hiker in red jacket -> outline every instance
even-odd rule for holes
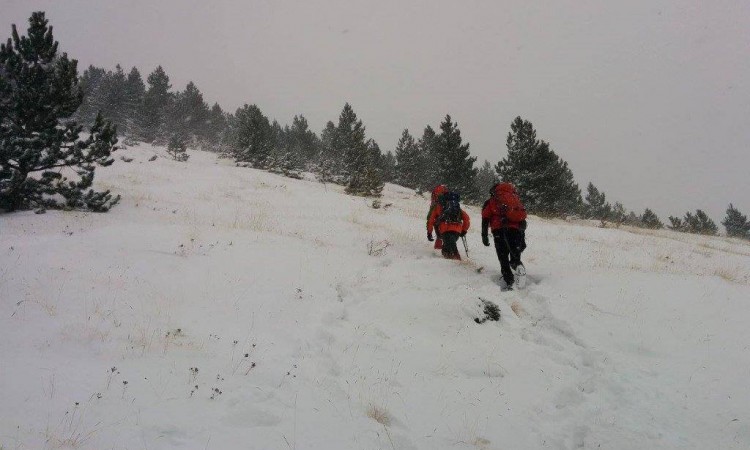
[[[432,191],[430,208],[427,215],[426,220],[429,221],[433,211],[438,204],[440,198],[444,193],[448,192],[447,185],[442,184],[435,187]],[[434,249],[442,249],[443,245],[443,241],[437,227],[438,224],[436,223],[434,228],[436,236],[434,243]],[[432,230],[428,226],[428,231]]]
[[[512,183],[498,183],[490,191],[491,197],[484,203],[482,211],[482,241],[485,246],[489,246],[488,226],[492,230],[496,252],[501,265],[501,272],[506,285],[506,289],[511,290],[515,282],[518,288],[524,286],[526,273],[525,268],[521,261],[521,254],[525,247],[526,211]]]
[[[458,251],[457,242],[459,238],[465,236],[470,226],[470,219],[467,213],[460,208],[460,197],[458,193],[452,192],[446,192],[441,196],[439,201],[431,211],[427,223],[427,236],[429,241],[433,241],[432,230],[436,227],[439,234],[443,241],[442,246],[442,256],[448,259],[462,260]]]

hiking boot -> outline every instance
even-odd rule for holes
[[[525,287],[526,281],[526,271],[525,267],[521,262],[516,268],[512,270],[515,276],[515,286],[521,288]]]

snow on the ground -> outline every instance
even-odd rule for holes
[[[581,448],[632,449],[748,449],[750,445],[750,245],[739,241],[658,231],[604,229],[594,226],[531,218],[525,259],[530,285],[523,291],[500,292],[499,265],[492,249],[481,246],[478,209],[468,208],[475,225],[468,236],[470,259],[460,263],[443,260],[425,239],[424,219],[429,200],[397,186],[387,185],[380,209],[372,209],[372,200],[343,195],[341,188],[238,167],[209,153],[193,152],[187,164],[167,160],[163,149],[144,145],[121,151],[113,167],[98,170],[98,184],[123,195],[122,203],[106,214],[50,211],[43,215],[26,212],[0,216],[0,449],[558,449]],[[474,323],[482,313],[481,298],[499,304],[501,321]],[[120,154],[135,158],[130,164],[119,160]]]

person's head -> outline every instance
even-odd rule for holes
[[[514,186],[510,183],[506,182],[501,182],[503,183],[498,183],[493,186],[490,191],[491,196],[497,197],[505,193],[515,193],[516,191]]]
[[[432,190],[432,199],[433,203],[437,201],[437,200],[440,196],[448,191],[447,186],[443,184],[441,184],[437,186]]]

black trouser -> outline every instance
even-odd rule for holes
[[[512,285],[514,281],[514,276],[512,270],[521,264],[521,254],[525,247],[524,231],[513,228],[501,228],[503,229],[493,230],[494,242],[496,251],[501,267],[501,271],[503,278],[507,285]]]
[[[447,232],[440,234],[443,241],[442,254],[444,258],[451,259],[456,259],[460,261],[461,257],[458,251],[457,242],[459,237],[459,233],[455,232]]]

